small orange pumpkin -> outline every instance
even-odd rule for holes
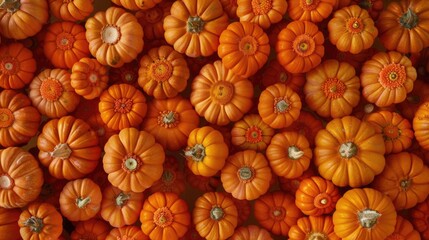
[[[395,231],[384,240],[395,240],[399,239],[416,240],[421,240],[420,234],[419,233],[414,227],[410,221],[406,218],[401,216],[402,215],[397,215],[395,229]]]
[[[102,220],[97,218],[93,218],[91,219],[77,222],[73,231],[71,232],[70,237],[71,240],[91,239],[98,240],[105,240],[110,231],[111,227],[109,224]]]
[[[94,0],[74,0],[70,1],[56,0],[50,0],[48,1],[50,12],[57,18],[66,21],[70,21],[75,22],[80,20],[84,20],[86,18],[93,12],[94,8]]]
[[[274,134],[274,129],[272,128],[262,121],[262,118],[257,114],[249,114],[244,116],[241,120],[235,122],[231,130],[231,144],[239,147],[239,148],[244,150],[249,149],[259,151],[264,151],[267,147],[270,142],[272,137]]]
[[[149,240],[149,237],[143,233],[141,229],[137,226],[133,225],[129,226],[125,226],[117,228],[113,228],[106,237],[106,239],[104,240],[115,240],[122,239]]]
[[[0,87],[4,89],[21,89],[31,82],[34,77],[36,70],[36,61],[33,54],[31,50],[26,47],[21,43],[13,43],[9,44],[3,44],[0,47]]]
[[[149,40],[160,39],[164,39],[164,34],[163,21],[166,16],[170,15],[170,11],[173,1],[162,1],[150,9],[142,10],[138,10],[135,14],[136,17],[143,29],[144,34],[144,38]]]
[[[418,204],[413,208],[411,210],[411,221],[416,230],[418,231],[423,239],[428,239],[429,237],[429,223],[427,220],[429,212],[429,198],[423,202]]]
[[[331,216],[310,216],[308,217],[303,217],[298,219],[296,225],[292,225],[288,233],[289,240],[301,240],[306,239],[310,240],[315,239],[338,240],[341,239],[335,234],[334,229],[334,225]]]
[[[412,124],[414,131],[415,138],[421,147],[425,150],[429,150],[429,100],[424,102],[423,102],[417,110],[414,116]]]
[[[304,21],[308,21],[316,23],[320,22],[329,17],[334,10],[335,6],[339,0],[289,0],[289,8],[288,12],[291,19],[296,20]]]
[[[92,58],[82,57],[78,61],[74,63],[71,69],[70,83],[73,88],[78,95],[82,96],[86,99],[93,99],[99,97],[104,89],[106,89],[108,85],[109,76],[108,75],[108,69],[104,66],[100,64],[97,60]]]
[[[288,7],[287,1],[279,0],[263,0],[256,3],[251,1],[243,0],[237,0],[237,5],[236,14],[239,19],[239,21],[244,22],[244,21],[256,23],[257,24],[264,29],[267,29],[273,24],[280,22],[285,14]]]
[[[2,235],[0,236],[0,240],[20,240],[22,239],[20,235],[20,228],[18,224],[18,221],[20,217],[22,210],[17,208],[11,209],[0,207],[0,232],[2,232]]]
[[[235,228],[234,234],[228,239],[233,240],[244,240],[242,239],[251,240],[273,240],[273,239],[269,231],[256,225],[250,225],[246,226],[242,226],[236,229]]]

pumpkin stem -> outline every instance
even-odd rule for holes
[[[308,238],[305,239],[309,240],[326,240],[330,239],[323,233],[319,232],[313,232],[309,233],[309,234]]]
[[[412,103],[413,104],[419,104],[421,103],[421,99],[419,95],[411,95],[406,98],[408,102]]]
[[[280,100],[278,100],[275,105],[275,113],[283,113],[285,112],[289,109],[290,105],[286,100],[282,99]]]
[[[6,174],[4,174],[0,176],[0,188],[3,189],[11,189],[14,185],[14,180],[8,175]]]
[[[193,147],[188,147],[185,151],[185,156],[192,158],[193,161],[199,162],[203,160],[206,155],[205,154],[205,147],[201,144],[197,144]]]
[[[63,93],[64,90],[62,84],[57,79],[51,78],[47,77],[49,78],[44,79],[41,84],[40,87],[40,93],[42,97],[48,101],[52,102],[56,101],[60,98]]]
[[[340,156],[343,158],[351,158],[357,154],[358,149],[356,145],[352,142],[348,142],[341,144],[339,150]]]
[[[217,206],[216,206],[212,208],[210,212],[210,217],[214,220],[218,221],[222,219],[224,216],[224,212],[222,208]]]
[[[15,119],[13,114],[11,110],[7,108],[0,108],[0,128],[6,128],[10,127],[13,123]]]
[[[262,141],[263,140],[262,131],[258,126],[250,126],[246,131],[246,135],[245,133],[246,139],[246,141],[250,143],[258,143]]]
[[[381,214],[374,210],[370,209],[364,209],[366,210],[359,211],[358,214],[358,220],[363,228],[371,228],[376,224],[378,219],[381,215]]]
[[[314,206],[316,206],[318,208],[325,208],[329,206],[331,201],[331,199],[329,195],[327,193],[323,192],[315,196],[314,201]]]
[[[274,218],[276,220],[283,220],[285,216],[285,210],[281,207],[274,207],[274,210],[273,208],[271,212],[272,218]]]
[[[172,63],[165,59],[157,59],[154,63],[150,65],[150,71],[155,81],[160,82],[164,82],[168,80],[172,76],[173,72],[173,68]]]
[[[300,150],[298,147],[294,146],[290,146],[288,149],[288,157],[294,160],[296,160],[300,158],[304,155],[304,151]]]
[[[50,153],[51,157],[56,158],[64,159],[68,159],[70,156],[72,152],[72,151],[67,143],[60,143],[54,147],[54,150]]]
[[[176,174],[175,174],[174,170],[168,169],[164,169],[163,173],[161,179],[162,177],[162,181],[166,184],[172,184],[170,183],[174,182]]]
[[[110,45],[114,45],[119,42],[120,38],[121,40],[121,35],[120,28],[114,25],[107,25],[103,27],[101,31],[101,38],[103,42],[108,44]]]
[[[415,27],[419,22],[419,18],[417,14],[410,8],[408,8],[407,12],[404,13],[399,19],[399,21],[402,27],[409,29],[411,29]]]
[[[79,208],[85,208],[87,204],[89,204],[91,202],[91,198],[89,197],[83,198],[80,197],[76,198],[76,204],[78,207]]]
[[[240,168],[239,168],[237,173],[240,179],[244,181],[245,182],[251,181],[254,177],[254,169],[252,167],[244,166]]]
[[[126,194],[122,192],[121,192],[116,196],[115,201],[116,205],[120,207],[121,207],[130,199],[130,195],[128,194]]]
[[[43,219],[33,216],[31,216],[31,217],[24,221],[24,225],[30,228],[31,231],[36,233],[40,233],[42,230],[44,226],[43,221]]]
[[[172,224],[173,222],[173,215],[171,211],[171,210],[166,207],[160,207],[162,208],[158,208],[155,212],[153,218],[154,223],[158,226],[164,228]]]
[[[136,171],[140,166],[140,162],[136,155],[132,155],[130,156],[126,156],[123,161],[123,169],[124,169],[131,172]]]
[[[234,95],[234,87],[230,82],[224,81],[220,81],[213,84],[213,86],[211,88],[211,93],[213,97],[219,104],[224,105],[230,102]]]
[[[0,9],[8,10],[6,11],[9,13],[14,13],[20,9],[21,4],[20,0],[0,0]]]
[[[367,114],[374,112],[375,108],[374,104],[370,103],[366,104],[365,104],[363,108],[364,112]]]
[[[202,31],[203,31],[205,23],[199,16],[191,16],[188,18],[187,25],[187,31],[191,33],[199,33]]]
[[[372,0],[361,0],[358,5],[362,8],[368,10],[370,10],[372,8],[373,4]]]
[[[167,111],[169,110],[160,112],[158,119],[158,125],[159,125],[165,128],[172,128],[178,125],[178,117],[179,117],[177,113],[173,111]]]
[[[412,183],[412,179],[402,179],[400,182],[400,186],[403,191],[406,191],[411,187]]]

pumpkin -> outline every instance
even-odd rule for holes
[[[101,204],[102,197],[102,193],[100,188],[98,184],[88,178],[80,178],[82,179],[71,180],[64,186],[60,194],[60,200],[59,198],[61,214],[66,218],[71,221],[84,221],[88,220],[92,218],[99,212]]]
[[[248,225],[246,226],[242,226],[238,228],[234,231],[234,234],[228,239],[233,240],[240,240],[244,239],[249,240],[273,240],[269,231],[256,225]]]
[[[165,158],[164,150],[160,144],[156,142],[154,137],[146,131],[140,131],[135,128],[124,128],[117,134],[111,136],[104,147],[105,154],[103,157],[103,168],[108,175],[108,179],[111,184],[123,191],[142,192],[149,187],[162,176],[163,168],[162,168]]]
[[[266,0],[255,2],[244,0],[237,0],[237,5],[236,14],[241,22],[247,21],[248,22],[252,22],[257,24],[264,29],[267,29],[273,24],[280,22],[285,14],[288,7],[288,2],[281,0]]]
[[[276,56],[280,64],[288,71],[292,73],[303,73],[307,72],[320,64],[325,53],[325,49],[323,45],[325,39],[321,31],[319,31],[318,26],[312,22],[304,21],[292,21],[278,33],[278,40],[275,46]]]
[[[305,136],[305,137],[309,142],[309,143],[312,148],[315,144],[314,141],[315,137],[319,130],[323,129],[323,125],[322,121],[313,114],[313,112],[305,111],[306,110],[301,110],[299,116],[292,124],[285,128],[282,128],[281,131],[294,131]]]
[[[269,86],[260,93],[257,106],[258,112],[262,119],[262,121],[269,125],[271,128],[278,129],[284,128],[290,126],[294,121],[298,119],[301,110],[302,104],[301,100],[298,94],[289,87],[281,83],[277,83]]]
[[[421,147],[425,150],[429,150],[429,101],[424,101],[417,110],[415,114],[412,122],[412,126],[414,130],[414,132],[415,138]]]
[[[149,240],[149,237],[143,233],[141,229],[137,226],[132,225],[130,226],[125,226],[117,228],[113,228],[106,237],[106,239],[105,240],[129,239]]]
[[[49,9],[48,2],[45,0],[40,1],[26,0],[4,0],[0,2],[0,32],[3,37],[21,40],[35,35],[40,32],[44,24],[48,22],[49,14]]]
[[[217,51],[218,55],[221,59],[226,68],[231,70],[235,74],[244,78],[247,78],[255,74],[268,61],[268,57],[270,53],[270,49],[268,36],[258,24],[251,22],[244,22],[240,21],[230,23],[224,31],[220,34],[219,45]]]
[[[298,208],[305,214],[311,216],[320,216],[324,214],[328,214],[332,213],[335,209],[336,203],[341,196],[338,188],[330,181],[322,178],[318,176],[312,176],[301,181],[297,190],[295,194],[295,203]]]
[[[411,146],[414,134],[410,121],[404,118],[398,113],[390,111],[379,111],[372,113],[368,114],[365,118],[366,121],[372,123],[377,133],[379,133],[383,135],[386,150],[385,154],[396,153],[400,152],[407,149]]]
[[[102,198],[100,212],[101,217],[106,221],[110,223],[111,226],[116,227],[122,227],[126,225],[132,225],[138,220],[139,216],[139,212],[141,211],[143,204],[143,193],[125,192],[111,185],[107,185],[102,191]]]
[[[378,19],[379,15],[384,9],[385,5],[383,0],[352,0],[351,3],[352,4],[356,4],[360,6],[362,8],[368,11],[369,14],[374,21],[375,21]]]
[[[189,135],[186,148],[184,154],[186,158],[186,165],[194,174],[199,175],[206,177],[214,176],[217,172],[223,168],[229,153],[228,147],[225,143],[224,139],[221,133],[217,130],[209,126],[204,126],[200,128],[194,128]]]
[[[237,220],[238,212],[233,200],[227,194],[220,192],[206,192],[201,195],[195,200],[192,212],[192,220],[195,227],[200,236],[206,239],[214,239],[225,240],[232,236],[237,225]]]
[[[194,174],[189,168],[185,168],[185,175],[186,183],[190,185],[193,189],[196,189],[203,192],[213,192],[217,190],[221,185],[220,175],[219,170],[216,175],[210,177],[206,177],[199,175]]]
[[[85,25],[86,32],[84,33],[89,44],[89,51],[101,64],[113,67],[120,67],[126,63],[133,61],[142,50],[144,45],[143,39],[144,35],[143,30],[136,17],[122,8],[111,6],[104,11],[100,11],[86,20]]]
[[[302,175],[296,178],[289,179],[284,177],[278,177],[279,188],[283,191],[290,194],[295,195],[295,194],[299,187],[301,182],[306,179],[316,175],[316,170],[314,170],[313,166],[310,166],[307,170],[302,173]]]
[[[53,205],[46,203],[35,202],[28,205],[21,213],[18,220],[18,224],[20,228],[19,232],[23,240],[38,239],[56,239],[62,234],[63,228],[63,219],[60,213],[56,209]]]
[[[429,237],[429,225],[428,216],[427,218],[429,211],[429,198],[427,199],[421,203],[417,204],[414,208],[411,209],[410,214],[411,218],[411,222],[416,230],[420,233],[422,239],[428,239]]]
[[[70,74],[67,70],[54,68],[56,69],[46,69],[39,73],[30,83],[28,95],[32,101],[33,106],[35,106],[41,114],[46,116],[49,118],[59,118],[69,114],[75,110],[80,102],[80,98],[78,94],[76,94],[70,83]]]
[[[309,143],[305,136],[296,132],[290,132],[286,131],[279,133],[275,134],[272,139],[266,150],[266,155],[271,168],[276,175],[290,179],[299,177],[309,168],[310,164],[313,154],[310,148]]]
[[[365,239],[372,240],[384,239],[394,232],[396,223],[397,213],[392,202],[388,196],[378,191],[371,188],[354,188],[345,192],[336,205],[336,209],[333,215],[334,232],[341,238],[345,240]]]
[[[196,111],[199,115],[203,117],[210,123],[223,126],[236,121],[242,118],[244,114],[248,112],[252,106],[252,101],[254,89],[251,81],[246,78],[240,77],[227,68],[225,64],[219,60],[204,65],[199,74],[193,79],[191,87],[190,100]]]
[[[135,11],[141,10],[139,6],[137,4],[137,0],[112,0],[110,1],[120,7],[124,8],[128,10]]]
[[[173,3],[172,1],[162,1],[151,8],[144,10],[140,10],[135,13],[136,18],[142,27],[144,34],[144,38],[148,40],[160,39],[164,39],[164,34],[163,21],[166,16],[170,15],[170,9]]]
[[[335,234],[334,229],[334,225],[332,220],[332,216],[309,216],[307,217],[302,217],[298,219],[296,224],[290,227],[288,234],[290,240],[315,239],[340,240],[340,238]]]
[[[333,11],[335,6],[341,0],[289,0],[289,7],[288,12],[289,16],[292,20],[309,21],[315,23],[320,22],[328,18]]]
[[[272,175],[268,162],[264,155],[253,150],[244,150],[229,156],[224,166],[221,170],[221,176],[222,185],[225,191],[231,193],[234,198],[242,200],[253,200],[266,193],[270,186],[270,182]]]
[[[345,7],[336,11],[328,23],[329,40],[333,44],[341,51],[345,52],[349,52],[353,54],[357,54],[373,46],[374,41],[378,34],[378,31],[373,20],[369,15],[368,11],[356,5],[350,5],[352,6]]]
[[[111,227],[111,226],[104,221],[100,219],[94,218],[91,219],[77,222],[75,227],[73,231],[71,232],[70,237],[71,240],[91,239],[96,240],[105,240],[110,231]]]
[[[234,20],[238,19],[238,17],[236,13],[236,11],[238,7],[237,0],[220,0],[221,3],[224,10],[227,14],[230,20]]]
[[[98,108],[104,123],[106,123],[107,127],[116,130],[132,127],[138,127],[142,122],[147,112],[147,107],[146,98],[142,91],[131,85],[122,83],[120,84],[115,84],[111,85],[101,93]]]
[[[68,1],[64,2],[63,0],[49,0],[48,4],[49,4],[50,13],[58,19],[75,22],[77,21],[86,19],[94,10],[94,0],[87,1],[83,0],[76,0]]]
[[[324,178],[331,181],[337,186],[343,187],[345,186],[358,187],[366,185],[373,181],[374,177],[382,172],[385,166],[385,147],[382,135],[376,132],[373,126],[369,123],[352,116],[347,116],[340,118],[336,118],[328,122],[324,129],[320,130],[316,136],[315,141],[316,145],[314,149],[314,162],[320,175]]]
[[[386,155],[386,165],[382,173],[375,178],[371,185],[373,188],[385,194],[392,199],[394,205],[396,210],[408,209],[413,207],[426,199],[429,194],[429,180],[425,177],[429,172],[429,168],[425,165],[423,160],[413,153],[402,152]]]
[[[1,207],[0,208],[0,230],[2,233],[1,237],[0,235],[0,240],[21,240],[19,229],[20,230],[18,223],[18,221],[21,213],[21,209],[9,209]]]
[[[87,99],[93,99],[99,97],[104,89],[106,89],[108,85],[109,76],[108,75],[108,69],[104,66],[100,64],[97,60],[92,58],[82,57],[78,61],[74,63],[71,69],[70,83],[73,88],[77,94]]]
[[[303,216],[302,212],[300,210],[295,204],[295,200],[293,195],[279,191],[273,191],[275,192],[270,192],[262,196],[255,200],[254,205],[254,211],[253,213],[257,222],[264,228],[268,230],[275,235],[288,236],[288,233],[291,226],[295,225],[298,219]]]
[[[171,156],[167,156],[163,165],[163,172],[161,178],[152,184],[152,185],[148,190],[149,193],[162,192],[173,192],[179,195],[183,193],[186,187],[185,184],[185,174],[179,167],[179,162],[176,158]]]
[[[43,44],[43,48],[45,56],[50,60],[54,67],[67,69],[72,67],[74,63],[78,62],[81,58],[90,56],[88,45],[85,35],[85,28],[81,25],[73,22],[63,21],[55,22],[48,25],[44,38]]]
[[[115,84],[119,84],[124,83],[129,84],[135,87],[139,87],[138,82],[138,77],[139,61],[135,60],[128,63],[126,63],[122,66],[118,68],[110,68],[109,71],[109,83],[110,85]]]
[[[227,28],[228,24],[228,17],[224,11],[219,0],[185,0],[181,1],[176,1],[171,5],[170,14],[163,19],[164,37],[168,44],[172,45],[175,50],[190,57],[209,56],[216,52],[219,44],[219,38],[223,30]]]
[[[182,55],[171,47],[167,45],[163,45],[158,48],[151,48],[148,53],[141,58],[138,73],[138,83],[147,94],[157,99],[163,99],[175,97],[186,88],[188,79],[190,75],[188,66],[186,61]]]
[[[36,135],[41,121],[41,116],[35,107],[32,106],[31,101],[25,94],[11,90],[2,90],[0,93],[0,145],[4,147],[10,147],[28,143],[32,137]]]
[[[429,6],[424,1],[412,0],[406,0],[408,1],[394,2],[389,2],[385,9],[381,12],[376,25],[379,32],[379,39],[383,46],[388,50],[393,51],[397,51],[401,53],[415,53],[419,52],[424,48],[429,46],[429,33],[428,26],[426,22],[428,19]]]
[[[141,228],[144,233],[149,236],[150,239],[158,239],[163,240],[172,239],[177,239],[185,235],[191,222],[191,214],[189,211],[186,201],[181,198],[177,194],[173,193],[156,192],[152,194],[144,201],[142,211],[141,209],[140,216]]]
[[[353,66],[345,62],[340,62],[331,58],[330,60],[325,60],[318,66],[306,73],[306,81],[304,87],[305,100],[310,109],[316,112],[320,116],[327,118],[338,118],[352,114],[353,108],[358,105],[360,97],[360,80],[356,75]]]
[[[37,199],[41,191],[43,183],[43,173],[36,158],[25,150],[17,147],[9,147],[0,150],[0,207],[5,208],[16,208],[23,207]]]
[[[395,229],[393,233],[385,238],[385,240],[408,239],[406,240],[420,240],[421,238],[419,232],[414,229],[414,227],[410,221],[400,215],[397,215],[395,227]]]
[[[145,10],[150,9],[157,5],[159,3],[163,1],[164,0],[133,0],[137,3],[136,4],[140,9]]]
[[[9,44],[3,44],[0,47],[0,87],[4,89],[21,89],[28,85],[34,77],[36,70],[36,61],[33,54],[31,50],[26,47],[21,43],[13,43]]]
[[[235,122],[231,130],[231,144],[238,147],[243,150],[250,149],[250,150],[263,151],[265,150],[270,142],[272,137],[274,134],[274,129],[272,128],[262,121],[262,118],[257,114],[246,114],[240,121]]]
[[[380,107],[385,107],[394,104],[400,103],[404,101],[407,95],[413,88],[413,84],[417,77],[417,73],[409,58],[395,51],[388,52],[380,52],[373,55],[371,59],[367,60],[362,67],[360,77],[362,89],[362,96],[370,102]]]
[[[96,134],[85,121],[71,116],[66,116],[61,118],[49,120],[44,126],[37,139],[37,146],[39,150],[38,157],[42,165],[49,168],[49,173],[53,176],[59,179],[64,179],[71,180],[80,178],[93,171],[96,167],[99,161],[101,154],[101,149],[98,144],[98,138]]]
[[[289,72],[281,65],[277,59],[272,59],[266,66],[263,70],[262,79],[261,78],[262,89],[266,89],[265,88],[276,83],[283,83],[289,87],[298,94],[302,94],[302,89],[304,85],[306,80],[305,78],[305,74],[301,73],[293,73]]]

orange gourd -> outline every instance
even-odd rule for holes
[[[40,114],[35,107],[32,106],[31,101],[25,94],[11,90],[4,90],[0,92],[0,146],[7,147],[18,146],[29,142],[31,138],[37,134],[41,118]]]
[[[425,165],[423,160],[414,153],[404,152],[394,153],[386,156],[386,165],[382,173],[377,176],[371,184],[371,187],[387,195],[392,200],[396,210],[410,209],[426,199],[429,194],[429,181],[426,177],[429,173],[429,168]]]
[[[111,227],[109,224],[102,220],[97,218],[90,218],[92,219],[77,222],[73,231],[71,232],[70,237],[71,240],[91,239],[96,240],[105,240],[110,231]]]
[[[244,116],[241,120],[235,122],[231,130],[231,144],[238,147],[243,150],[250,149],[250,150],[263,151],[265,150],[270,142],[272,137],[274,134],[274,129],[272,128],[262,121],[262,118],[257,114],[249,114]]]
[[[271,128],[278,129],[287,127],[291,125],[294,121],[298,119],[301,110],[302,104],[301,100],[298,94],[289,87],[285,85],[280,83],[275,84],[270,86],[263,90],[259,96],[259,101],[257,106],[258,112],[262,119],[262,121],[269,125]]]
[[[335,206],[338,200],[341,196],[338,188],[330,181],[322,178],[318,176],[312,176],[301,181],[297,190],[295,194],[295,203],[298,208],[305,214],[311,216],[320,216],[324,214],[331,214],[335,210]]]
[[[59,179],[64,179],[71,180],[80,178],[91,172],[97,167],[101,154],[101,149],[98,144],[98,138],[96,134],[85,121],[71,116],[66,116],[61,118],[48,121],[44,126],[37,139],[37,146],[39,150],[38,156],[41,164],[48,168],[51,175]]]
[[[270,53],[270,49],[268,36],[263,29],[256,23],[244,21],[230,23],[225,30],[221,33],[219,41],[220,43],[217,50],[218,56],[222,59],[222,63],[235,74],[244,78],[248,78],[256,73],[268,61],[268,57]]]
[[[109,79],[108,71],[107,67],[100,64],[97,60],[92,58],[83,57],[76,61],[71,68],[70,84],[74,89],[77,94],[87,99],[94,99],[100,96],[103,90],[107,88]]]
[[[288,12],[291,19],[296,20],[304,21],[308,21],[316,23],[320,22],[329,17],[334,10],[335,5],[341,0],[289,0],[289,8]]]
[[[364,239],[373,240],[384,239],[394,232],[397,215],[397,213],[392,202],[388,196],[378,191],[371,188],[354,188],[345,192],[336,205],[336,209],[333,215],[334,231],[340,239],[349,240]]]
[[[35,157],[25,150],[17,147],[9,147],[1,150],[0,151],[0,207],[5,208],[18,208],[26,206],[31,202],[37,199],[42,189],[43,181],[43,174],[42,170],[39,166],[39,164]]]
[[[253,150],[243,150],[229,156],[224,166],[221,170],[221,175],[220,175],[223,187],[225,191],[231,193],[234,198],[242,200],[248,200],[248,201],[256,199],[267,192],[270,186],[270,182],[272,175],[268,162],[264,155]]]
[[[57,239],[61,234],[63,230],[63,219],[60,213],[56,209],[53,205],[46,203],[35,202],[28,205],[21,213],[18,220],[18,224],[20,228],[19,232],[23,240],[42,239]]]
[[[163,99],[175,97],[186,88],[188,79],[190,75],[187,63],[183,55],[176,51],[171,47],[167,45],[163,45],[159,47],[150,49],[146,55],[143,55],[140,61],[138,73],[138,85],[150,96],[152,96],[157,99]]]
[[[210,177],[216,175],[216,173],[224,167],[226,159],[227,159],[229,152],[228,146],[225,143],[224,138],[221,133],[221,132],[209,126],[203,126],[203,127],[192,130],[188,137],[187,146],[185,150],[184,154],[186,158],[186,165],[194,174],[199,175],[206,177]]]
[[[306,21],[292,21],[278,33],[278,40],[275,46],[276,54],[279,63],[288,71],[292,73],[303,73],[307,72],[320,64],[325,52],[324,44],[325,39],[322,33],[316,24]]]
[[[66,218],[71,221],[86,221],[96,216],[100,209],[102,197],[102,193],[100,188],[98,184],[88,178],[80,178],[82,179],[71,180],[64,186],[60,194],[60,200],[59,198],[61,214]]]
[[[59,19],[66,21],[70,21],[74,22],[85,19],[93,12],[94,8],[94,0],[71,0],[67,1],[59,0],[49,0],[48,5],[49,3],[49,8],[52,15]]]
[[[313,69],[306,73],[306,82],[304,86],[304,90],[305,100],[310,109],[316,112],[319,116],[327,118],[338,118],[351,114],[354,107],[358,105],[360,98],[360,82],[352,65],[345,62],[341,62],[332,59],[323,61],[322,63]]]
[[[101,217],[106,221],[113,227],[122,227],[126,225],[132,225],[137,222],[141,210],[143,205],[143,193],[125,192],[111,185],[107,185],[102,191],[102,198],[100,212]]]
[[[307,239],[311,240],[313,239],[340,240],[340,238],[335,234],[334,229],[334,225],[332,220],[332,216],[310,216],[306,217],[298,218],[296,225],[292,225],[288,233],[289,240],[298,240]]]
[[[237,5],[236,14],[241,22],[247,21],[248,22],[252,22],[257,24],[264,29],[268,29],[271,25],[280,22],[285,14],[288,7],[288,2],[281,0],[264,0],[256,2],[249,1],[245,0],[237,0]]]
[[[119,133],[110,137],[104,148],[105,154],[103,157],[103,166],[104,170],[108,175],[108,179],[111,184],[123,191],[142,192],[149,187],[162,176],[163,168],[162,168],[165,158],[165,154],[164,150],[160,144],[156,142],[154,137],[146,131],[140,131],[135,128],[124,128]]]
[[[404,101],[408,93],[412,91],[414,83],[417,77],[417,73],[409,58],[397,52],[391,51],[389,52],[380,52],[375,54],[363,64],[361,71],[360,77],[362,89],[362,96],[368,101],[379,107],[386,107],[390,105],[400,103]]]
[[[49,8],[47,0],[36,1],[30,0],[5,0],[0,2],[0,31],[1,35],[7,38],[15,39],[19,40],[27,38],[35,35],[42,30],[44,24],[48,23],[49,13]]]
[[[115,68],[120,67],[126,63],[133,61],[143,49],[144,43],[143,39],[144,35],[143,30],[136,17],[122,8],[111,6],[104,11],[100,11],[96,13],[91,17],[86,20],[85,25],[86,33],[85,31],[86,38],[89,44],[89,51],[101,64],[110,66]]]
[[[118,228],[114,228],[110,231],[105,240],[115,240],[122,239],[149,240],[148,236],[144,234],[140,228],[134,225],[130,225],[132,226],[125,226]]]
[[[412,145],[412,141],[414,137],[414,133],[410,121],[404,118],[398,113],[390,111],[379,111],[377,112],[371,113],[366,116],[365,120],[372,123],[377,133],[379,133],[383,135],[386,150],[385,154],[396,153],[400,152],[407,149]]]
[[[222,31],[227,28],[229,22],[226,14],[223,10],[222,6],[219,0],[185,0],[181,1],[176,1],[171,5],[170,14],[163,19],[164,37],[168,44],[172,45],[175,50],[190,57],[209,56],[216,52],[219,44],[219,38]]]
[[[140,215],[141,229],[150,239],[169,240],[179,239],[181,237],[185,235],[191,223],[191,216],[186,201],[181,198],[176,193],[169,193],[157,192],[152,194],[144,201],[142,211],[141,209]]]
[[[376,132],[373,126],[369,123],[352,116],[347,116],[340,118],[336,118],[328,122],[325,128],[319,131],[315,140],[316,145],[314,149],[314,162],[320,175],[324,178],[332,181],[335,185],[343,187],[345,186],[358,187],[366,185],[373,181],[374,177],[382,172],[385,166],[385,159],[384,155],[385,151],[384,141],[382,135]]]
[[[142,91],[131,85],[123,83],[119,84],[115,84],[111,85],[101,93],[98,108],[104,123],[106,123],[107,127],[116,130],[120,130],[131,127],[138,127],[142,122],[147,112],[147,107],[146,98]]]
[[[279,133],[275,134],[272,139],[266,150],[266,155],[272,170],[277,176],[284,177],[289,179],[296,178],[300,176],[309,168],[310,164],[313,154],[308,141],[305,136],[296,132],[291,132],[286,131]]]
[[[254,205],[254,211],[253,213],[257,222],[264,228],[268,230],[272,233],[276,235],[287,236],[291,226],[295,225],[298,219],[302,217],[303,215],[299,208],[294,204],[295,200],[293,195],[279,191],[273,191],[275,192],[270,192],[262,196],[255,200]]]
[[[88,46],[88,42],[85,36],[85,28],[81,25],[73,22],[63,21],[58,22],[54,22],[47,26],[46,31],[43,42],[43,48],[45,56],[50,60],[54,67],[59,68],[67,69],[72,68],[73,64],[79,61],[81,58],[90,56],[90,54]]]
[[[28,85],[34,77],[36,70],[36,61],[33,54],[31,50],[26,47],[21,43],[4,44],[0,45],[0,87],[4,89],[21,89]]]
[[[74,111],[77,107],[80,101],[79,95],[75,93],[73,88],[70,83],[70,73],[64,69],[59,69],[46,69],[39,73],[30,83],[28,95],[32,101],[33,106],[35,106],[41,114],[46,116],[49,118],[60,118]]]
[[[329,41],[333,44],[341,51],[345,52],[349,52],[353,54],[357,54],[373,46],[375,39],[378,35],[378,31],[373,20],[369,15],[368,11],[356,5],[352,5],[335,11],[332,18],[331,18],[328,23]]]
[[[192,220],[195,227],[200,236],[206,239],[214,239],[225,240],[232,236],[237,225],[237,220],[238,212],[233,200],[227,195],[221,192],[206,192],[197,198],[194,203],[194,207],[192,211]]]
[[[254,90],[253,86],[250,80],[238,76],[231,71],[220,61],[218,60],[214,62],[204,65],[199,74],[192,80],[190,100],[196,111],[201,116],[202,116],[210,123],[218,125],[226,125],[232,122],[237,121],[242,118],[244,114],[248,112],[252,106],[252,101]]]

